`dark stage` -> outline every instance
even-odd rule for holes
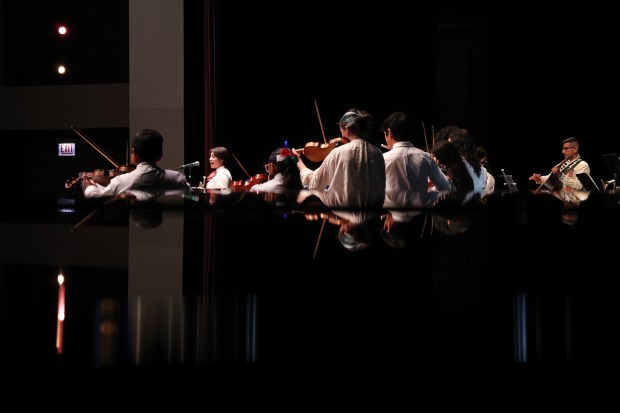
[[[340,217],[358,216],[351,211],[328,210],[318,205],[277,204],[249,192],[215,196],[198,192],[188,196],[172,195],[150,204],[88,202],[78,196],[44,202],[4,204],[1,227],[5,241],[0,262],[0,321],[4,327],[0,342],[2,370],[16,377],[28,376],[32,383],[62,388],[88,379],[93,391],[119,385],[123,394],[135,381],[161,391],[176,384],[184,384],[190,393],[203,386],[219,396],[232,393],[265,397],[275,388],[290,397],[356,396],[356,401],[387,395],[400,399],[416,392],[477,391],[511,392],[536,391],[541,385],[554,390],[602,385],[607,372],[618,367],[617,288],[614,259],[618,251],[618,194],[592,193],[579,205],[566,210],[562,202],[548,194],[498,192],[465,208],[442,201],[428,210],[391,212],[396,219],[388,235],[383,230],[387,211],[365,211],[363,225],[371,236],[368,248],[349,252],[336,238]],[[64,275],[63,293],[56,277]]]
[[[97,401],[127,395],[141,401],[227,399],[231,404],[261,401],[276,406],[291,398],[295,407],[338,397],[351,403],[406,401],[409,408],[422,399],[438,404],[491,404],[492,396],[508,394],[501,404],[513,406],[538,393],[556,404],[596,393],[596,401],[615,393],[620,344],[617,263],[620,205],[617,191],[590,192],[580,204],[567,207],[551,194],[533,194],[532,172],[546,173],[562,159],[561,140],[575,136],[596,184],[614,177],[603,156],[620,152],[614,98],[619,94],[615,62],[617,17],[609,5],[522,1],[441,1],[423,4],[327,2],[184,1],[182,27],[169,31],[183,36],[182,79],[182,100],[162,113],[182,113],[177,124],[155,110],[142,117],[180,132],[164,137],[183,159],[162,158],[166,169],[198,160],[201,165],[191,170],[193,187],[206,172],[209,147],[224,145],[242,162],[230,166],[234,181],[262,171],[266,156],[285,143],[294,148],[338,136],[338,118],[352,106],[371,111],[379,124],[393,111],[407,111],[421,127],[411,141],[423,149],[439,127],[454,123],[469,130],[477,144],[486,147],[498,190],[481,203],[462,207],[446,202],[420,211],[391,211],[397,218],[390,234],[383,233],[387,211],[345,211],[361,220],[372,242],[365,250],[350,252],[337,240],[339,212],[313,205],[277,204],[252,194],[167,196],[152,204],[89,202],[63,184],[81,172],[111,166],[69,128],[73,123],[122,164],[126,160],[131,116],[142,114],[143,106],[132,106],[111,124],[73,120],[64,127],[48,128],[50,108],[30,112],[37,99],[16,99],[33,125],[0,127],[0,136],[11,183],[2,201],[0,267],[0,366],[14,389],[80,390]],[[153,29],[141,16],[160,16],[150,5],[130,19],[128,0],[0,2],[0,91],[5,98],[24,90],[75,88],[86,85],[119,86],[128,97],[175,89],[164,74],[178,69],[157,45],[130,43],[130,30]],[[160,84],[132,87],[129,74],[144,45],[165,68]],[[67,45],[55,45],[44,28],[67,11],[79,32]],[[78,70],[63,78],[51,77],[45,71],[58,52],[69,52]],[[74,139],[79,156],[58,158],[58,144]],[[499,174],[502,169],[513,177],[519,192],[508,193]],[[380,132],[371,139],[378,146],[385,142]]]

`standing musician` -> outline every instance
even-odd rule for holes
[[[113,177],[107,187],[95,183],[86,175],[82,181],[82,187],[86,198],[92,198],[112,196],[116,196],[128,190],[139,190],[146,191],[171,189],[189,191],[190,187],[184,174],[178,171],[163,169],[157,165],[163,154],[163,136],[158,132],[151,129],[142,129],[131,138],[131,144],[130,163],[137,166],[133,171]]]
[[[570,198],[571,193],[575,191],[583,191],[583,186],[576,175],[582,173],[590,174],[590,168],[587,162],[582,159],[579,153],[579,143],[575,137],[570,137],[562,141],[562,153],[565,158],[562,162],[552,168],[550,174],[542,176],[536,173],[528,178],[540,186],[535,192],[539,191],[545,185],[549,191],[559,191],[560,197],[564,199],[563,195],[568,198]]]
[[[304,186],[309,189],[324,192],[323,201],[327,206],[354,207],[383,207],[386,182],[385,175],[385,164],[382,152],[379,148],[368,141],[373,132],[374,120],[371,114],[365,111],[353,108],[347,111],[338,122],[342,137],[350,142],[334,149],[327,155],[321,165],[315,170],[309,169],[300,158],[297,163]],[[297,151],[293,150],[294,155],[299,155]]]

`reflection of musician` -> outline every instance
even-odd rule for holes
[[[160,192],[152,192],[131,190],[120,193],[118,198],[127,199],[130,206],[132,206],[131,213],[131,219],[136,227],[141,229],[148,230],[156,228],[162,224],[163,220],[162,206],[156,199],[163,194]]]
[[[385,165],[383,155],[380,149],[368,141],[372,133],[373,118],[368,112],[355,109],[351,109],[344,114],[339,122],[341,136],[351,142],[335,148],[326,157],[320,166],[315,170],[309,169],[300,158],[297,164],[301,174],[302,181],[305,187],[324,192],[325,197],[324,202],[327,206],[337,205],[345,207],[379,207],[383,205],[385,190]]]
[[[548,175],[542,175],[534,173],[529,179],[535,182],[539,185],[545,184],[550,191],[559,190],[560,194],[568,195],[575,191],[583,191],[583,186],[576,175],[582,173],[590,174],[590,166],[579,156],[579,143],[575,137],[566,138],[562,143],[562,153],[565,158],[561,163],[553,167]]]
[[[82,182],[85,197],[89,198],[115,196],[125,191],[133,189],[147,190],[166,189],[178,189],[189,191],[190,187],[184,174],[178,171],[161,169],[157,164],[163,154],[163,137],[159,132],[149,129],[143,129],[131,138],[131,164],[136,165],[136,169],[130,172],[113,177],[107,187],[94,183],[90,178],[85,177]]]
[[[381,215],[382,223],[380,235],[386,244],[393,248],[399,249],[405,247],[409,242],[415,231],[412,230],[412,223],[415,217],[421,216],[423,212],[422,210],[393,210]]]
[[[298,205],[309,211],[304,214],[305,218],[312,221],[322,219],[326,222],[339,226],[337,239],[346,250],[352,252],[364,250],[371,246],[377,230],[377,221],[380,217],[381,208],[361,209],[350,209],[345,204],[341,210],[336,204],[332,205],[335,209],[326,212],[314,213],[310,209],[322,208],[327,206],[324,201],[329,198],[326,191],[309,190],[305,189],[300,191],[297,199]]]
[[[375,237],[376,227],[375,220],[380,216],[378,211],[373,210],[369,211],[335,210],[329,214],[334,217],[330,221],[339,224],[338,240],[346,250],[352,252],[365,250],[371,246]]]
[[[433,228],[445,235],[454,235],[467,232],[471,227],[475,218],[472,213],[464,210],[460,211],[452,210],[454,211],[434,212],[432,215]]]

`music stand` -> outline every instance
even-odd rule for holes
[[[600,191],[600,190],[590,175],[586,173],[578,173],[576,175],[583,187],[586,191]]]
[[[501,174],[504,180],[504,185],[507,185],[509,189],[509,192],[513,193],[514,192],[518,192],[518,190],[514,181],[512,177],[512,175],[507,175],[504,170],[505,169],[501,169]]]

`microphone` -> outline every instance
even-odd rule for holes
[[[195,162],[183,165],[177,168],[180,169],[191,168],[193,167],[201,165],[199,161],[195,161]]]

